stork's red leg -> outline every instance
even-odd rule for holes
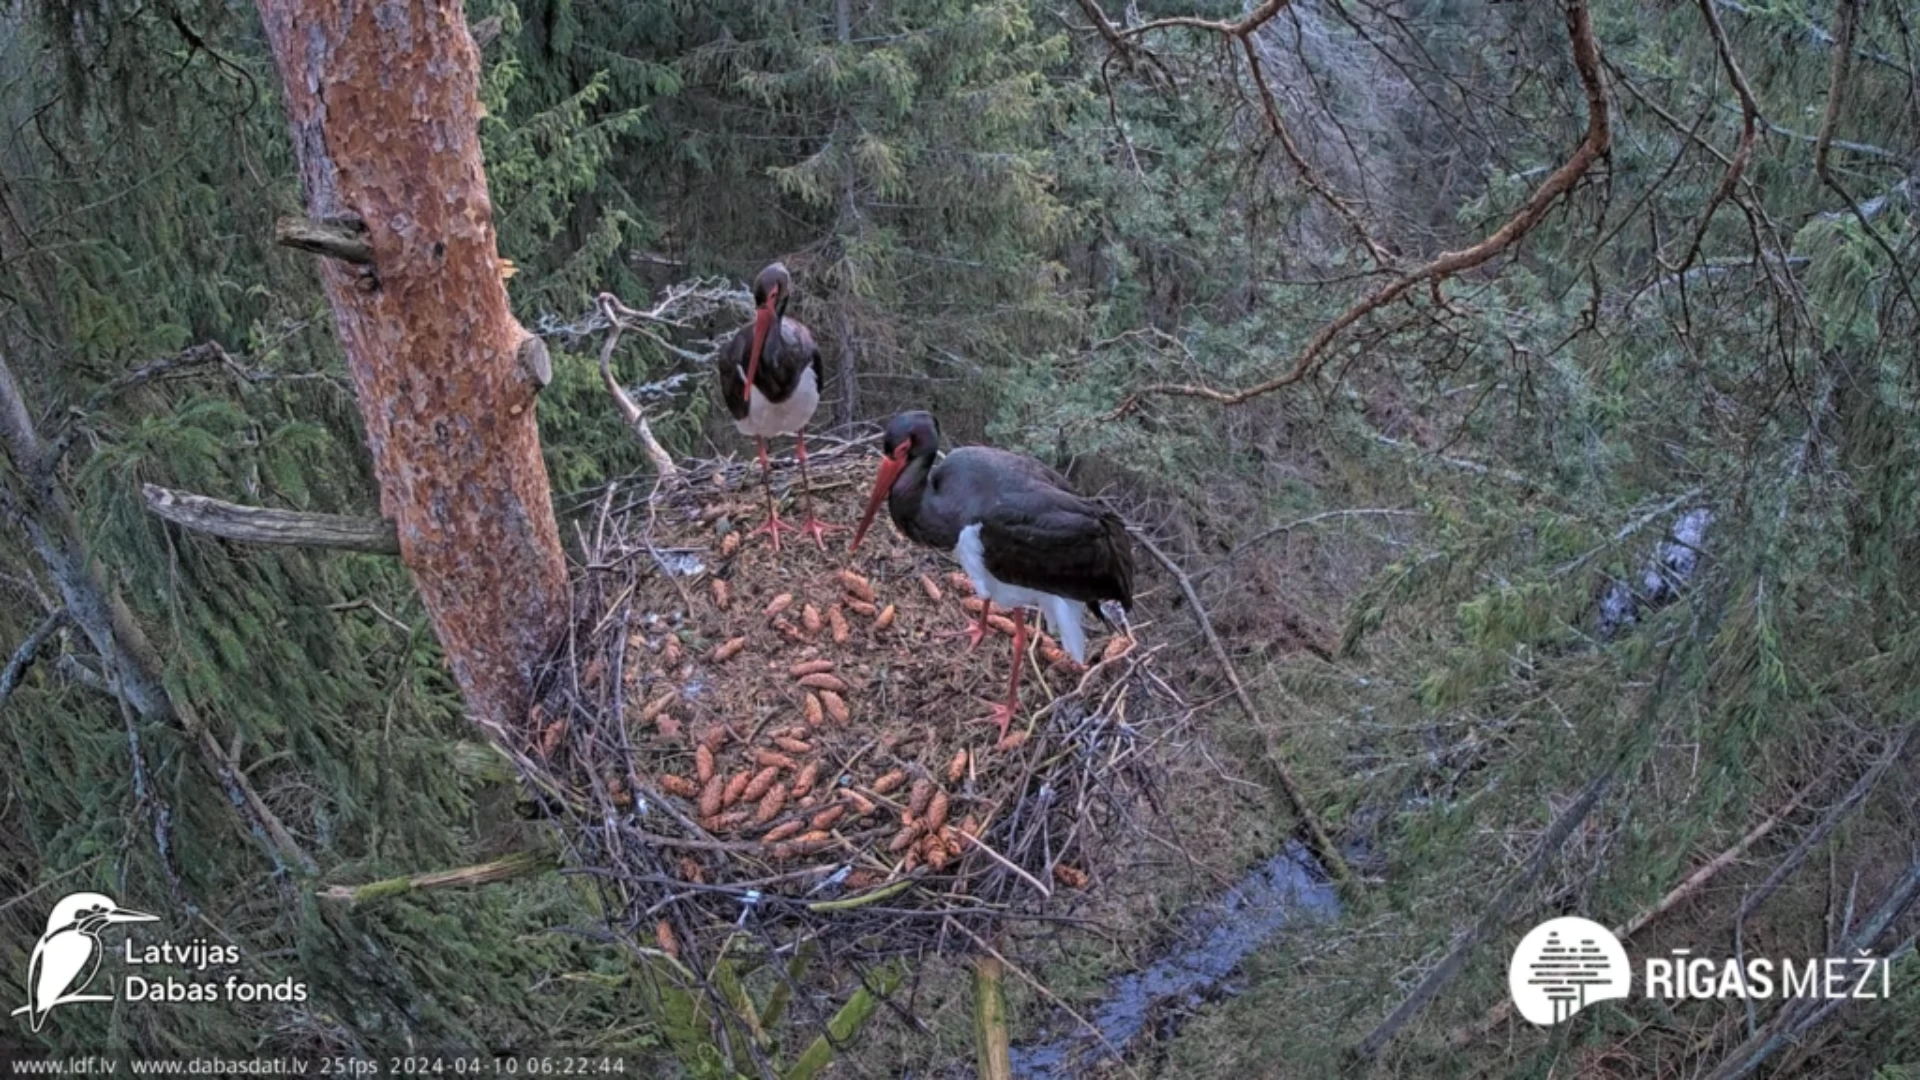
[[[761,438],[756,440],[758,444],[760,466],[762,471],[763,487],[767,504],[768,520],[754,532],[765,532],[769,535],[772,548],[776,553],[780,551],[780,530],[797,531],[795,527],[781,522],[778,517],[777,509],[771,488],[770,468],[765,439]]]
[[[1024,607],[1014,609],[1013,619],[1015,628],[1013,643],[1012,670],[1008,698],[1006,702],[995,706],[988,717],[982,718],[981,722],[993,723],[998,726],[999,738],[1004,740],[1018,707],[1018,690],[1022,668],[1024,664],[1027,639]]]
[[[814,514],[807,468],[807,456],[803,432],[796,432],[796,446],[802,484],[804,520],[798,531],[803,534],[812,536],[822,552],[827,551],[823,536],[830,531],[842,531],[846,527],[826,524],[817,519]]]

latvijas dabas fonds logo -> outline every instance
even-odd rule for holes
[[[1583,1007],[1605,1000],[1628,997],[1632,970],[1623,946],[1609,929],[1591,920],[1571,916],[1551,919],[1534,928],[1520,941],[1509,964],[1509,989],[1519,1013],[1535,1025],[1550,1026],[1566,1021]]]
[[[39,1032],[54,1006],[84,1002],[114,1001],[114,994],[88,994],[105,950],[99,935],[109,924],[158,921],[156,916],[122,908],[111,898],[101,893],[81,892],[64,897],[52,909],[44,932],[31,955],[27,980],[29,1003],[13,1011],[13,1015],[30,1014],[30,1028]]]
[[[274,982],[244,979],[240,946],[196,937],[184,942],[149,933],[121,936],[116,946],[102,940],[103,933],[116,924],[157,923],[160,917],[123,907],[107,894],[80,891],[57,901],[49,914],[45,931],[31,953],[26,980],[27,1003],[11,1011],[13,1016],[26,1016],[25,1026],[40,1033],[54,1007],[78,1003],[121,1002],[166,1005],[226,1003],[299,1003],[308,1000],[307,984],[289,976]],[[101,962],[110,953],[122,972],[118,979],[100,973]]]

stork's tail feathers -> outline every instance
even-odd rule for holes
[[[1061,597],[1050,597],[1044,612],[1048,622],[1052,624],[1059,637],[1061,646],[1077,663],[1085,664],[1087,652],[1087,637],[1075,604]]]

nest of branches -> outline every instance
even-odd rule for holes
[[[988,639],[970,653],[963,632],[979,610],[969,583],[944,556],[910,544],[882,517],[853,556],[839,532],[824,553],[805,540],[788,540],[777,555],[757,527],[766,514],[755,465],[685,462],[676,480],[649,493],[610,488],[578,525],[585,564],[577,581],[571,637],[540,678],[526,744],[510,749],[547,815],[561,825],[567,864],[597,881],[613,929],[637,949],[663,951],[699,974],[743,931],[765,935],[776,951],[807,941],[868,962],[911,954],[971,952],[1012,920],[1069,919],[1129,848],[1127,831],[1153,812],[1154,748],[1187,709],[1152,669],[1152,650],[1118,634],[1098,644],[1084,669],[1039,634],[1023,660],[1022,711],[1005,739],[980,719],[1007,684],[1011,623],[994,615]],[[815,452],[810,459],[815,504],[822,519],[850,528],[857,520],[878,460],[870,439]],[[773,486],[797,515],[798,472],[776,460]]]

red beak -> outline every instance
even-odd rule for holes
[[[779,292],[777,285],[768,294],[763,304],[756,312],[748,367],[746,375],[746,396],[750,401],[752,389],[765,342],[773,326],[775,315],[775,307]]]
[[[888,496],[894,483],[906,465],[911,443],[903,443],[890,455],[883,458],[867,507],[850,545],[849,553],[857,549],[874,518],[881,504]]]

